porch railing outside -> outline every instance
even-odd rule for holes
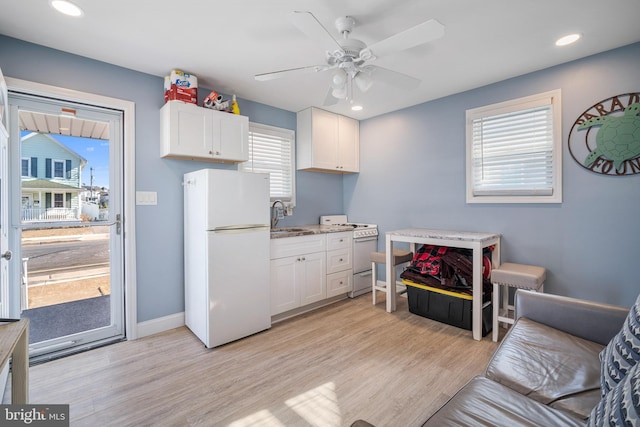
[[[50,221],[75,221],[80,220],[80,212],[78,208],[23,208],[21,218],[23,222]]]

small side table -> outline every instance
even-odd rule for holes
[[[483,298],[482,279],[483,272],[482,253],[484,247],[495,246],[492,256],[492,266],[500,266],[500,245],[501,235],[496,233],[454,231],[427,229],[405,229],[386,232],[386,271],[387,289],[386,312],[392,312],[396,310],[396,292],[391,292],[395,279],[394,268],[391,257],[394,242],[410,242],[410,250],[415,254],[417,244],[427,244],[472,249],[473,277],[472,324],[472,330],[473,340],[482,340],[482,302]]]

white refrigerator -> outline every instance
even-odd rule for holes
[[[205,169],[184,174],[184,252],[185,274],[185,324],[210,349],[267,329],[271,327],[269,282],[270,214],[269,175],[214,169]]]

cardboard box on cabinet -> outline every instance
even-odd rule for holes
[[[197,77],[179,70],[172,70],[169,76],[165,76],[164,83],[164,101],[177,100],[190,103],[197,104],[198,100],[197,89]]]

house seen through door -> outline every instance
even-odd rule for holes
[[[13,265],[19,272],[19,280],[13,280],[10,288],[11,312],[30,319],[29,345],[31,361],[44,360],[124,338],[123,242],[121,229],[122,191],[122,159],[123,111],[10,91],[10,149],[11,199],[12,246],[19,255],[19,266]]]

